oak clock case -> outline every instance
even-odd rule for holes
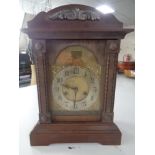
[[[66,5],[53,9],[46,13],[44,12],[39,13],[33,20],[28,22],[28,28],[22,30],[27,33],[30,39],[32,39],[32,53],[34,57],[36,69],[39,111],[39,120],[38,122],[30,134],[30,142],[32,146],[47,145],[54,143],[91,142],[96,142],[108,145],[119,145],[121,142],[121,133],[119,129],[113,121],[114,112],[113,114],[117,66],[117,62],[120,44],[120,40],[128,33],[134,30],[130,29],[123,29],[123,24],[112,15],[103,15],[95,9],[91,7],[82,5]]]

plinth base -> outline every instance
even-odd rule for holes
[[[113,123],[76,123],[78,124],[72,123],[68,123],[62,124],[64,123],[43,124],[39,124],[39,122],[32,131],[30,135],[30,141],[32,146],[43,146],[48,145],[54,143],[73,143],[90,142],[95,142],[100,143],[106,145],[120,145],[121,143],[121,133],[117,126]]]

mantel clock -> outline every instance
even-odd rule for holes
[[[39,109],[39,121],[30,134],[31,145],[48,145],[52,143],[79,142],[97,142],[103,144],[117,145],[121,143],[121,133],[117,126],[113,123],[113,113],[117,65],[117,61],[120,45],[120,40],[128,33],[132,31],[131,29],[123,29],[123,24],[112,15],[104,15],[91,7],[82,5],[66,5],[53,9],[46,13],[44,12],[39,13],[34,19],[28,22],[28,28],[22,30],[32,39],[32,53],[34,58],[36,69]]]

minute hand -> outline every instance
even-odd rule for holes
[[[74,91],[75,95],[74,103],[74,107],[75,109],[76,101],[76,96],[78,91],[78,87],[75,87],[71,89],[75,90]]]

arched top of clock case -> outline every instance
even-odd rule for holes
[[[124,37],[126,33],[128,33],[132,31],[131,29],[123,29],[123,23],[117,20],[114,15],[110,14],[105,15],[98,11],[96,9],[89,6],[72,4],[70,5],[66,5],[55,8],[46,13],[47,12],[42,12],[35,16],[34,19],[28,22],[28,27],[27,29],[23,29],[23,33],[24,32],[28,34],[30,38],[41,39],[79,39],[80,37],[84,37],[84,39],[92,38],[97,39],[104,39],[109,36],[110,38],[110,33],[112,34],[111,39],[112,37],[115,39]],[[78,35],[74,34],[78,32]],[[94,34],[93,33],[99,33],[97,34],[92,35]],[[83,36],[80,35],[83,34]]]

